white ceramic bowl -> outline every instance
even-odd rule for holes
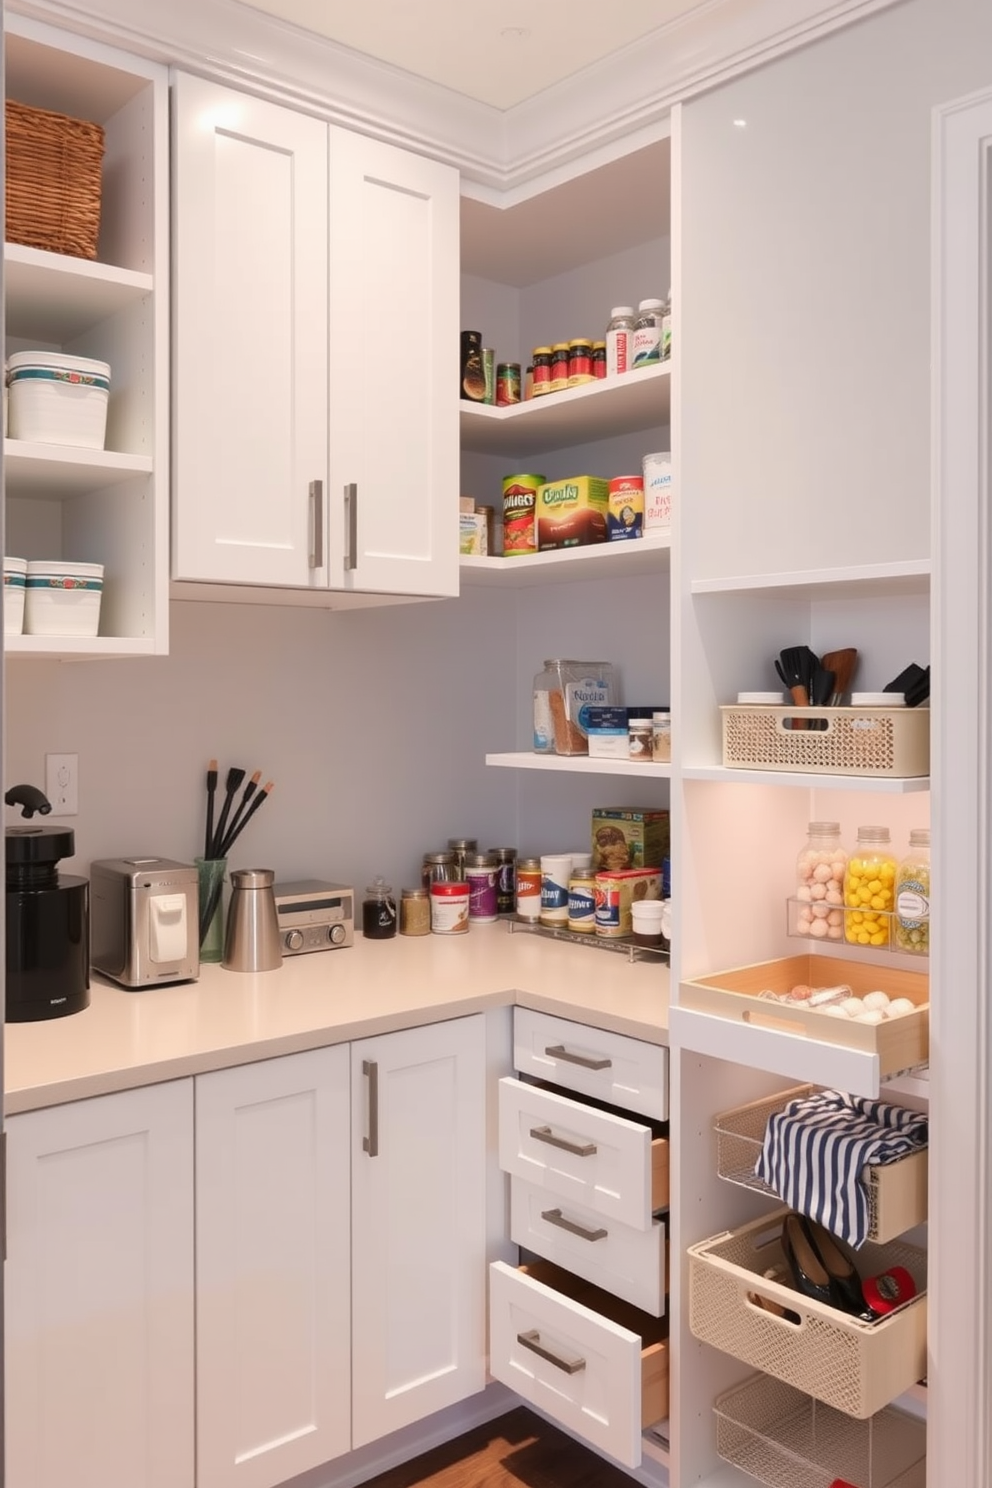
[[[103,584],[103,565],[54,561],[29,561],[27,567],[24,624],[26,634],[66,637],[95,637],[98,633]]]
[[[13,354],[8,361],[9,406],[8,411],[9,436],[19,440],[104,449],[111,368],[105,362],[53,352],[26,351]]]
[[[21,558],[5,556],[3,561],[4,595],[4,635],[21,635],[23,630],[27,561]]]

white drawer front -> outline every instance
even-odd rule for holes
[[[490,1266],[491,1374],[575,1434],[629,1467],[639,1466],[641,1459],[641,1338],[500,1262]],[[560,1362],[555,1363],[534,1350],[540,1349]]]
[[[583,1207],[550,1198],[546,1191],[513,1177],[510,1188],[511,1240],[658,1318],[666,1311],[666,1225],[656,1219],[647,1232],[605,1219]]]
[[[523,1008],[516,1008],[514,1018],[514,1067],[522,1072],[662,1122],[668,1119],[668,1048]]]
[[[651,1225],[651,1129],[638,1123],[590,1108],[577,1101],[526,1084],[509,1076],[499,1081],[499,1162],[502,1170],[594,1212],[639,1229],[648,1230]]]

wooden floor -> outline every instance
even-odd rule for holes
[[[560,1488],[631,1488],[630,1477],[522,1406],[409,1462],[368,1481],[364,1488],[474,1488]]]

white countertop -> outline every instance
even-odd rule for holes
[[[215,965],[203,966],[198,982],[133,992],[93,976],[90,1007],[77,1014],[41,1022],[7,1024],[4,1033],[4,1109],[10,1114],[441,1020],[514,1003],[658,1043],[667,1043],[669,975],[667,963],[658,957],[633,962],[620,953],[510,931],[506,923],[472,927],[467,935],[398,936],[388,941],[367,941],[358,933],[353,948],[286,958],[279,970],[262,974],[233,973]]]

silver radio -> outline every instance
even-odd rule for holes
[[[354,937],[354,896],[352,887],[316,880],[302,880],[275,884],[274,892],[283,956],[352,946]]]

